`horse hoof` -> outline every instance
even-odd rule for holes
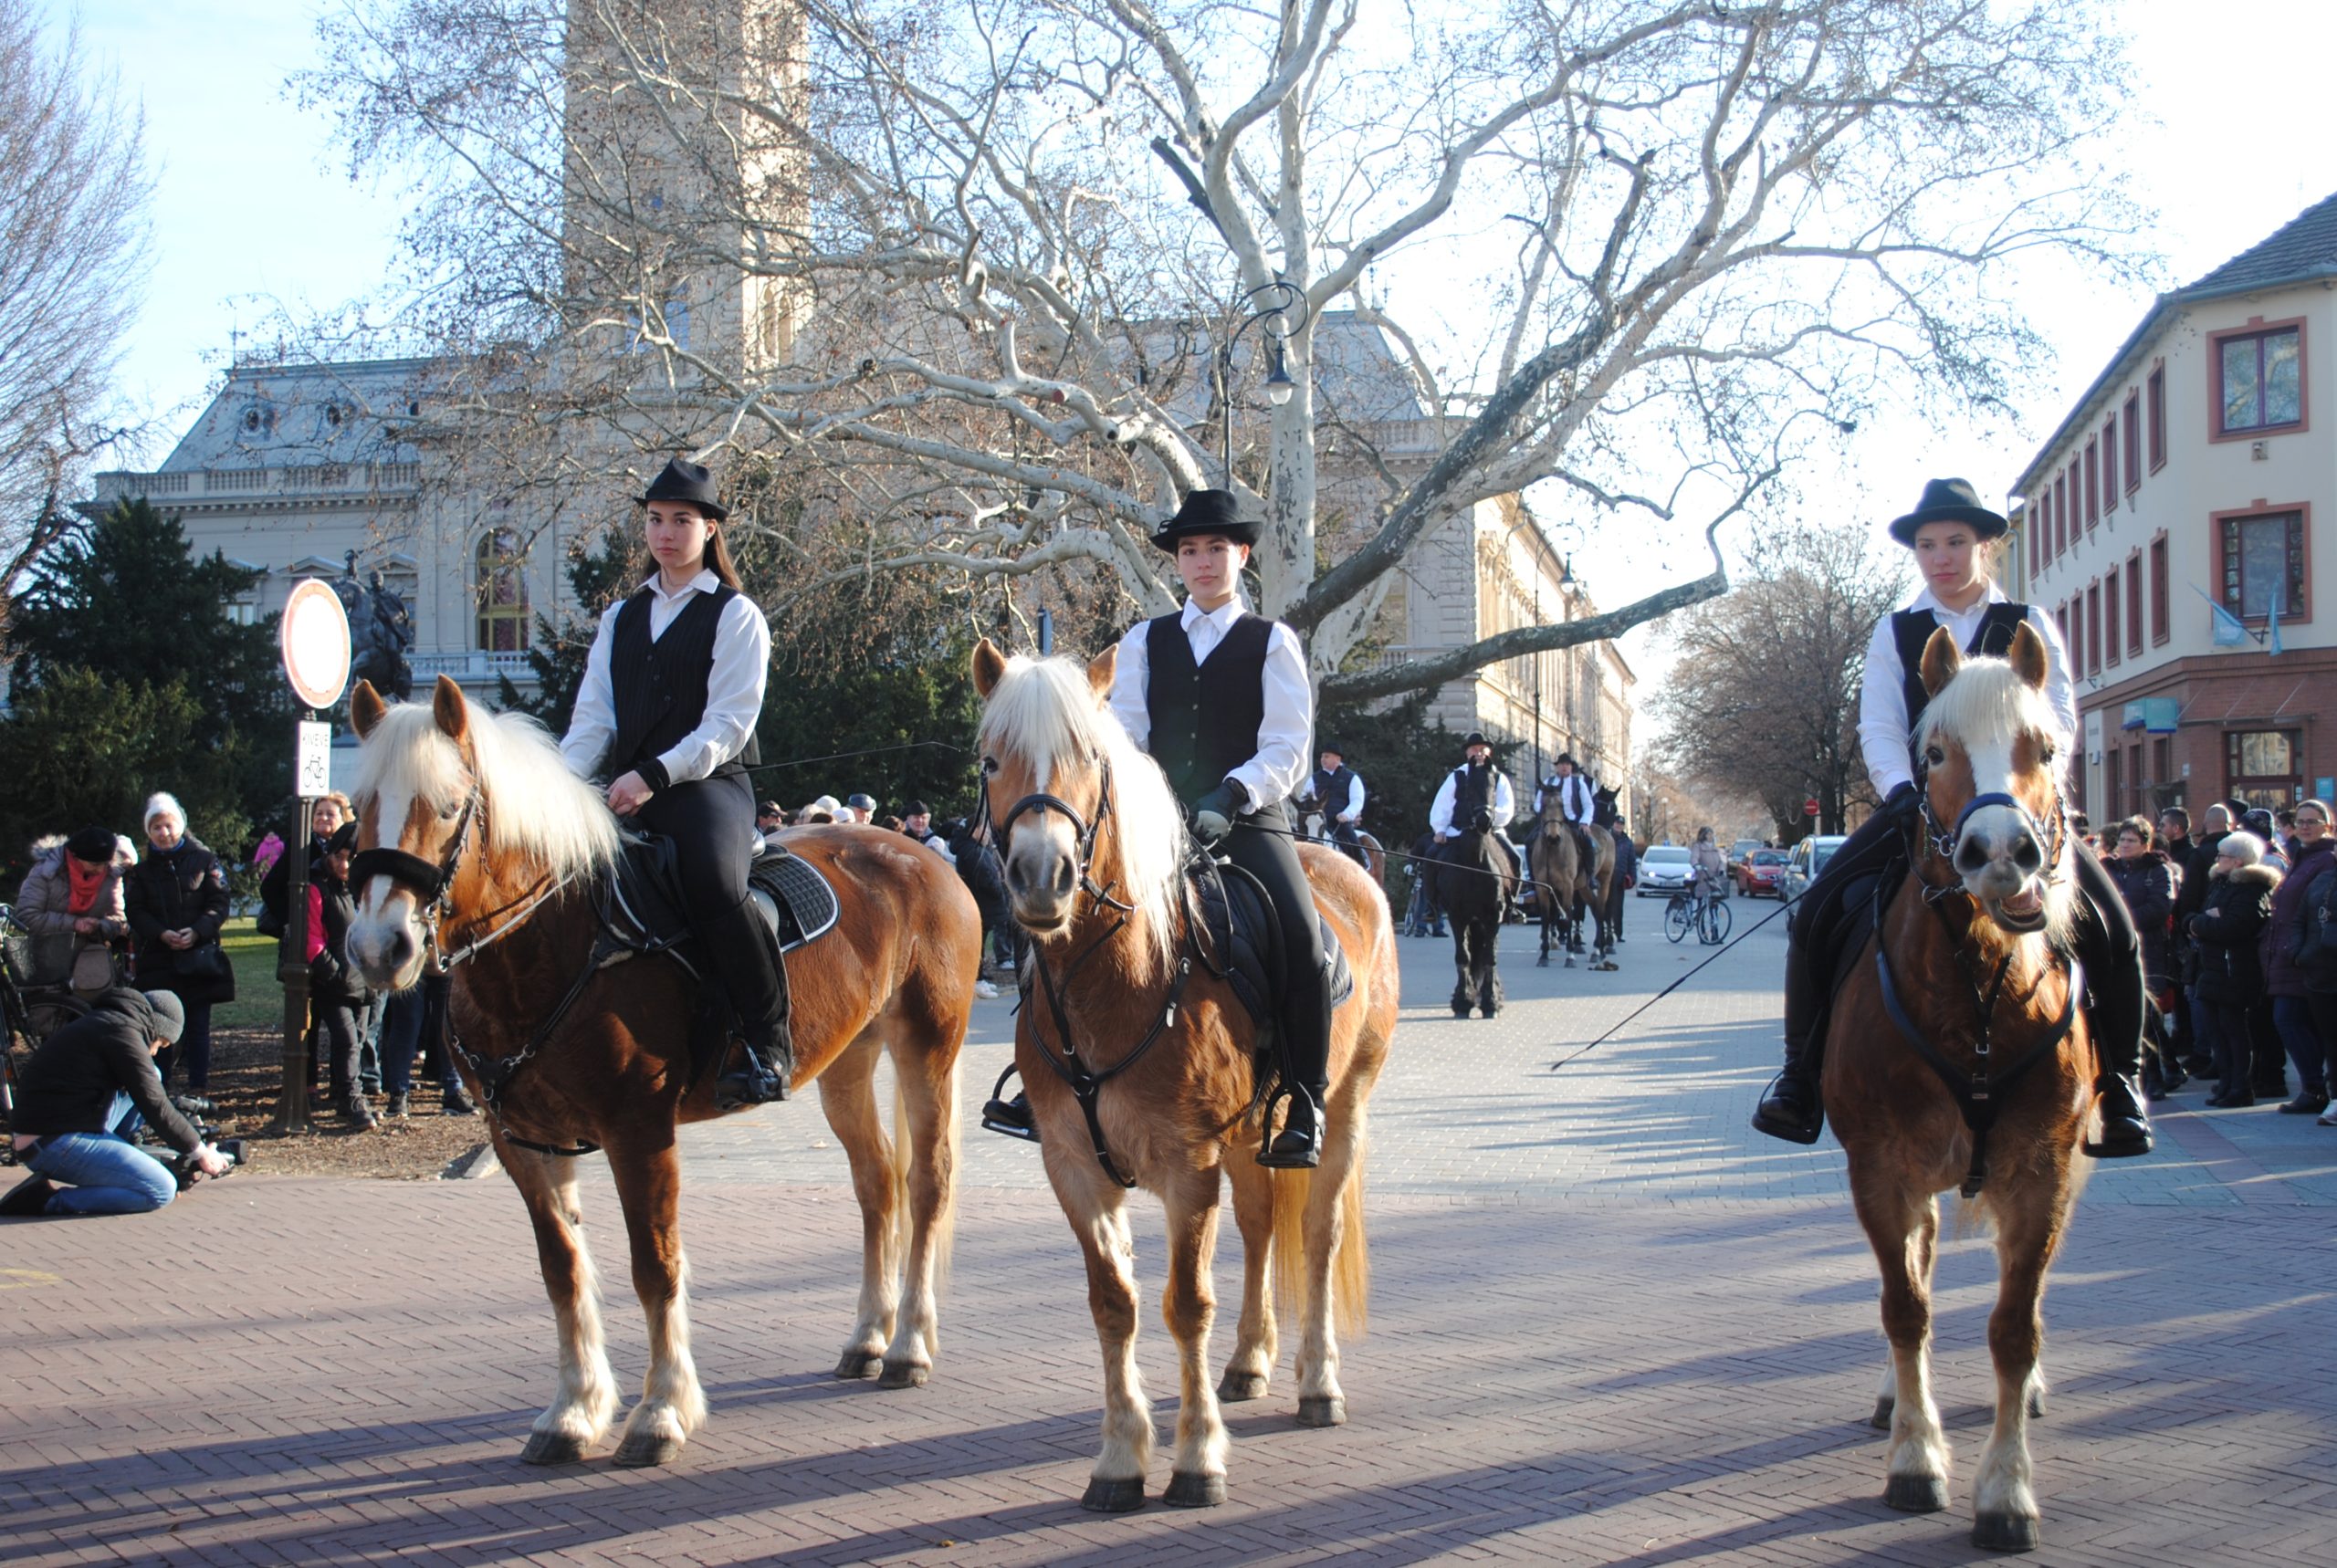
[[[2042,1543],[2038,1519],[2006,1514],[1982,1514],[1975,1515],[1971,1539],[1975,1546],[1983,1550],[2022,1552],[2035,1550]]]
[[[613,1463],[619,1468],[649,1468],[669,1464],[682,1454],[683,1443],[679,1439],[654,1433],[628,1435],[619,1445],[613,1458]]]
[[[1162,1501],[1168,1506],[1186,1508],[1211,1507],[1223,1504],[1228,1498],[1224,1476],[1172,1472],[1170,1482],[1162,1495]]]
[[[1344,1398],[1339,1396],[1309,1396],[1300,1398],[1296,1419],[1299,1425],[1305,1427],[1323,1428],[1343,1425],[1347,1418]]]
[[[562,1433],[539,1431],[533,1433],[523,1448],[520,1458],[523,1463],[535,1466],[557,1466],[579,1463],[584,1459],[584,1445],[578,1438]]]
[[[1547,967],[1549,961],[1546,954],[1540,956],[1537,960],[1536,967]]]
[[[1879,1396],[1869,1424],[1873,1429],[1888,1431],[1892,1427],[1895,1406],[1895,1397],[1891,1396]]]
[[[882,1366],[882,1352],[855,1350],[845,1351],[833,1374],[839,1380],[863,1380],[876,1377]]]
[[[1452,1009],[1454,1018],[1464,1020],[1470,1017],[1470,1009],[1465,1006],[1457,1006]]]
[[[1116,1479],[1093,1478],[1081,1499],[1081,1507],[1091,1511],[1119,1513],[1133,1511],[1142,1507],[1144,1500],[1144,1483],[1141,1478]]]
[[[1895,1475],[1889,1478],[1884,1499],[1887,1506],[1897,1511],[1914,1512],[1943,1512],[1948,1506],[1946,1485],[1942,1478],[1910,1475]]]
[[[1266,1375],[1252,1374],[1237,1374],[1229,1370],[1224,1375],[1217,1390],[1217,1396],[1221,1402],[1247,1402],[1263,1398],[1267,1395],[1269,1384]]]
[[[930,1369],[923,1365],[886,1362],[878,1383],[880,1389],[894,1390],[925,1385],[929,1380]]]

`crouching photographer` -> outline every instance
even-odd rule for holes
[[[130,1141],[141,1118],[182,1155],[189,1179],[225,1175],[234,1165],[232,1155],[212,1147],[166,1097],[154,1053],[177,1041],[186,1023],[183,1004],[173,992],[112,988],[99,994],[91,1012],[53,1031],[36,1050],[20,1074],[12,1127],[17,1159],[36,1174],[0,1199],[0,1216],[79,1216],[152,1212],[169,1203],[181,1187],[179,1174]]]

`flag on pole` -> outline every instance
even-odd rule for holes
[[[2194,589],[2208,605],[2212,613],[2212,644],[2218,647],[2243,646],[2251,641],[2241,621],[2194,583]]]
[[[2270,654],[2276,655],[2283,652],[2279,631],[2279,617],[2285,584],[2276,591],[2269,608],[2269,651]]]

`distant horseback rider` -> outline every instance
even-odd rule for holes
[[[1929,697],[1919,674],[1923,648],[1936,629],[1946,628],[1968,653],[2003,657],[2025,622],[2049,650],[2046,698],[2067,733],[2078,732],[2070,670],[2052,619],[2038,608],[2007,601],[1988,575],[1996,542],[2008,530],[2006,518],[1982,506],[1969,483],[1951,478],[1928,482],[1917,509],[1891,523],[1892,537],[1914,551],[1925,586],[1910,604],[1878,623],[1866,654],[1859,734],[1871,780],[1884,804],[1834,854],[1804,897],[1792,925],[1786,972],[1785,1065],[1756,1109],[1753,1125],[1766,1134],[1802,1145],[1816,1142],[1823,1124],[1821,1068],[1843,897],[1850,883],[1870,873],[1896,878],[1903,870],[1921,807],[1913,749]],[[2071,831],[2065,834],[2067,866],[2083,897],[2072,940],[2089,988],[2088,1017],[2101,1070],[2096,1081],[2102,1138],[2088,1151],[2102,1158],[2146,1154],[2154,1138],[2136,1090],[2145,1012],[2140,944],[2122,899],[2092,852]]]
[[[1522,875],[1519,856],[1501,830],[1514,818],[1514,794],[1507,776],[1493,763],[1490,745],[1483,733],[1472,731],[1464,738],[1464,762],[1446,775],[1432,803],[1429,821],[1440,847],[1464,831],[1485,831],[1508,861],[1513,872]]]
[[[793,1064],[785,978],[747,893],[757,810],[745,768],[760,761],[753,731],[763,703],[770,639],[763,613],[742,591],[721,533],[728,516],[708,469],[676,457],[642,494],[647,549],[658,570],[634,593],[603,613],[561,748],[570,768],[581,777],[614,776],[605,793],[611,810],[673,841],[693,927],[739,1018],[746,1060],[718,1081],[718,1101],[726,1107],[788,1098]]]
[[[1597,861],[1590,832],[1598,818],[1597,785],[1592,779],[1581,771],[1572,754],[1561,752],[1553,763],[1551,774],[1537,787],[1534,807],[1537,816],[1555,807],[1574,835],[1579,864],[1589,866]]]
[[[1362,779],[1344,764],[1343,746],[1336,742],[1322,745],[1318,754],[1319,767],[1309,778],[1300,799],[1315,803],[1323,815],[1326,837],[1343,845],[1354,845],[1368,795]]]

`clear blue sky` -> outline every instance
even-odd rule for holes
[[[252,330],[279,306],[328,308],[363,291],[387,270],[399,214],[393,195],[351,183],[334,160],[323,118],[297,109],[282,87],[287,74],[313,61],[316,0],[44,0],[57,27],[78,12],[85,48],[144,104],[158,183],[148,291],[125,363],[126,386],[174,434],[190,420],[225,365],[232,329]],[[2118,9],[2134,30],[2143,114],[2117,152],[2163,219],[2154,242],[2165,258],[2161,286],[2195,277],[2337,188],[2337,99],[2325,78],[2337,52],[2337,6],[2323,0],[2122,0]],[[1861,434],[1847,468],[1810,486],[1852,513],[1888,517],[1913,496],[1927,473],[1960,473],[1997,496],[2145,308],[2150,291],[2104,288],[2098,280],[2045,271],[2021,281],[2058,359],[2012,434],[1880,428]],[[1578,559],[1595,592],[1609,605],[1647,591],[1656,580],[1701,573],[1703,564],[1676,542],[1651,542],[1643,529],[1584,546]],[[1626,643],[1645,676],[1664,662],[1641,632]]]

